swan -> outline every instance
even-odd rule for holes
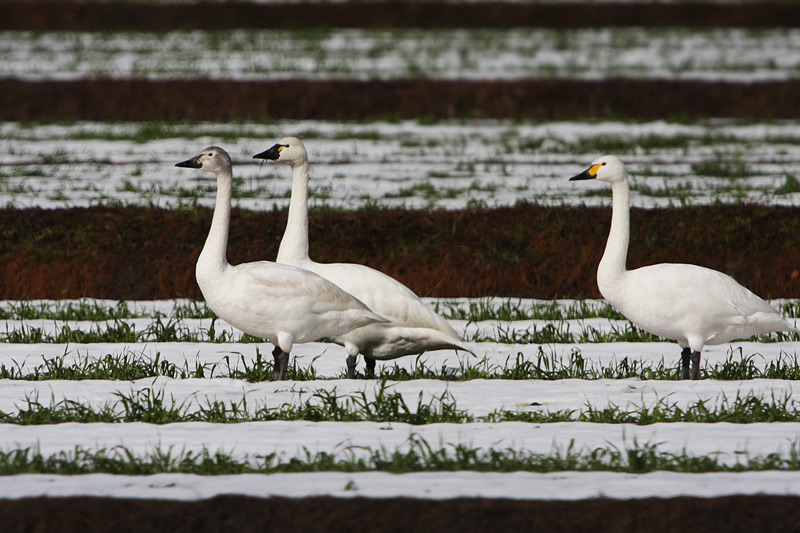
[[[337,337],[355,328],[387,321],[373,312],[362,302],[318,275],[300,268],[264,261],[230,265],[227,260],[226,251],[229,229],[233,180],[231,159],[225,150],[212,145],[191,159],[175,164],[179,167],[204,170],[216,174],[218,190],[210,230],[196,265],[196,279],[209,308],[230,324],[244,332],[267,340],[275,346],[273,353],[275,363],[273,380],[285,379],[291,350],[294,343],[310,342],[325,337]]]
[[[626,263],[630,231],[628,178],[624,165],[616,156],[606,155],[592,162],[590,167],[569,181],[596,179],[610,184],[612,189],[612,221],[606,247],[597,271],[598,288],[605,299],[634,324],[655,335],[676,340],[682,349],[680,379],[690,378],[689,365],[691,361],[691,379],[698,379],[701,354],[704,345],[714,345],[773,331],[786,331],[799,332],[776,309],[726,274],[697,265],[664,263],[627,270]]]
[[[296,266],[312,271],[331,281],[364,302],[373,311],[388,319],[387,323],[375,323],[353,330],[333,341],[344,346],[347,352],[347,377],[354,377],[358,353],[363,354],[369,373],[374,372],[375,360],[387,360],[437,349],[459,349],[475,355],[471,348],[464,344],[448,322],[428,308],[417,295],[404,285],[386,274],[363,265],[342,263],[317,263],[309,258],[308,227],[308,194],[309,164],[305,145],[296,137],[285,137],[269,149],[252,157],[269,160],[289,165],[292,169],[293,183],[287,225],[279,249],[277,262]]]

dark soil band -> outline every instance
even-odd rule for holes
[[[257,498],[234,496],[224,496],[206,500],[185,502],[179,501],[100,498],[38,498],[0,501],[0,520],[4,532],[57,531],[61,533],[126,532],[201,532],[210,531],[263,532],[417,532],[421,533],[478,532],[637,532],[659,533],[666,532],[796,532],[800,530],[800,498],[785,496],[737,496],[710,498],[591,499],[575,501],[537,501],[498,499],[463,499],[433,500],[404,498],[386,499],[316,497],[308,498]]]
[[[65,31],[167,31],[183,29],[222,30],[240,28],[500,28],[520,27],[541,28],[652,27],[682,26],[687,27],[741,27],[752,28],[800,26],[800,6],[789,2],[759,2],[740,4],[666,2],[585,3],[483,2],[407,2],[275,3],[217,2],[194,4],[161,4],[110,2],[29,2],[12,1],[3,3],[3,15],[0,19],[0,30]]]
[[[545,298],[599,298],[594,275],[606,241],[610,220],[610,208],[548,207],[523,205],[503,209],[451,211],[365,210],[349,212],[311,211],[310,229],[312,259],[322,262],[348,262],[366,264],[398,279],[420,295],[437,297],[490,296]],[[211,211],[204,209],[95,208],[63,210],[0,210],[0,299],[90,297],[124,299],[156,299],[201,296],[194,278],[194,266],[210,225]],[[682,209],[633,210],[629,268],[660,262],[694,263],[726,272],[764,298],[800,298],[800,209],[752,206],[708,206]],[[234,210],[228,256],[231,264],[275,258],[286,221],[286,212],[258,213]]]
[[[728,117],[760,120],[797,118],[800,114],[800,80],[748,83],[616,79],[593,81],[571,80],[462,81],[422,80],[388,81],[314,81],[294,80],[257,82],[196,80],[178,81],[118,80],[45,81],[41,82],[0,81],[0,121],[68,121],[85,120],[108,121],[226,121],[290,119],[339,120],[441,118],[556,119],[610,118],[625,119],[694,119],[708,117]]]

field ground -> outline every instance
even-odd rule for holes
[[[364,263],[396,277],[421,295],[443,297],[482,296],[598,298],[594,274],[605,243],[610,215],[609,208],[551,207],[522,204],[513,208],[423,211],[392,209],[311,212],[311,254],[316,261]],[[101,207],[67,210],[0,210],[0,224],[5,245],[0,255],[0,279],[4,280],[0,297],[7,299],[101,297],[123,299],[199,298],[193,268],[210,223],[211,211],[201,207],[175,210]],[[764,297],[799,297],[800,212],[796,208],[749,205],[717,205],[665,210],[633,210],[633,231],[629,268],[655,262],[691,262],[724,271]],[[285,213],[234,211],[228,257],[232,263],[274,258],[285,223]]]
[[[431,117],[438,119],[488,118],[542,120],[583,120],[591,117],[611,119],[693,119],[719,117],[771,120],[797,118],[800,101],[800,80],[754,82],[670,81],[619,78],[610,80],[537,79],[485,81],[443,80],[294,80],[254,81],[106,79],[71,81],[0,81],[0,120],[28,122],[33,121],[120,120],[137,121],[257,121],[281,119],[352,120]]]
[[[632,78],[667,81],[688,80],[743,82],[792,79],[800,72],[799,29],[691,28],[611,28],[594,26],[572,31],[519,28],[509,29],[400,29],[258,30],[145,32],[6,32],[0,35],[0,52],[4,57],[5,78],[23,80],[79,80],[83,78],[108,78],[250,80],[302,78],[308,80],[396,80],[409,79],[460,80],[573,79]]]
[[[696,263],[727,272],[768,299],[795,323],[800,315],[800,199],[798,7],[789,3],[448,3],[422,2],[296,4],[31,2],[4,2],[0,41],[4,76],[0,88],[0,299],[0,328],[0,526],[5,531],[58,530],[495,531],[800,531],[800,364],[797,335],[768,334],[704,350],[700,382],[678,382],[678,346],[637,329],[597,297],[595,271],[609,227],[608,190],[566,181],[602,153],[619,153],[631,170],[633,201],[630,267],[667,260]],[[289,170],[250,159],[285,135],[301,136],[312,153],[311,251],[316,260],[367,263],[404,281],[474,346],[478,358],[442,351],[378,364],[376,375],[344,380],[344,349],[324,340],[295,347],[288,382],[272,383],[271,346],[233,330],[196,300],[154,300],[198,296],[193,264],[207,232],[215,187],[211,177],[172,167],[210,143],[225,146],[234,157],[238,177],[229,256],[233,262],[274,258],[284,225]],[[126,299],[67,301],[86,296]]]
[[[138,2],[65,2],[38,1],[9,1],[3,6],[7,15],[0,26],[2,30],[62,31],[98,31],[121,30],[166,31],[190,28],[221,29],[244,28],[319,28],[344,27],[423,28],[516,27],[576,29],[590,26],[636,26],[653,27],[676,26],[701,27],[797,27],[800,9],[789,2],[752,1],[720,6],[718,2],[667,2],[659,3],[623,2],[378,2],[319,2],[309,9],[310,2],[289,2],[278,4],[280,8],[269,2],[207,3],[199,10],[194,3]]]
[[[270,531],[379,531],[383,532],[512,531],[586,531],[588,523],[595,532],[637,531],[662,532],[690,530],[700,532],[795,532],[800,518],[798,497],[738,496],[719,498],[658,498],[625,500],[596,498],[580,501],[537,501],[467,498],[437,501],[406,498],[379,500],[355,497],[268,498],[222,496],[207,500],[186,502],[163,500],[80,498],[71,497],[0,500],[0,519],[8,533],[36,529],[86,533],[112,530],[121,532],[146,530],[171,532],[232,530],[245,532]]]
[[[428,300],[462,335],[475,328],[508,334],[563,321],[576,332],[589,327],[611,336],[593,343],[539,340],[529,343],[473,341],[478,359],[443,351],[378,364],[379,379],[341,380],[345,351],[327,342],[296,346],[289,382],[270,382],[269,346],[244,340],[197,301],[116,302],[106,300],[3,302],[0,308],[6,328],[0,366],[3,377],[0,398],[0,471],[15,475],[15,485],[7,485],[0,513],[18,511],[44,494],[53,498],[44,508],[58,509],[61,504],[96,505],[108,494],[121,498],[112,503],[130,521],[149,497],[162,499],[160,506],[178,514],[193,499],[213,514],[219,501],[249,509],[250,497],[263,498],[266,507],[288,495],[314,508],[320,494],[343,498],[340,508],[386,507],[380,518],[362,523],[362,530],[379,529],[395,507],[411,514],[392,523],[414,528],[420,512],[440,521],[476,496],[495,502],[490,509],[509,509],[508,516],[494,519],[487,509],[472,507],[488,523],[553,520],[547,514],[525,515],[546,500],[564,511],[556,529],[570,530],[567,517],[606,496],[641,503],[623,518],[609,518],[608,528],[620,527],[616,519],[635,528],[645,516],[665,516],[659,524],[667,532],[686,517],[685,495],[698,497],[688,508],[707,508],[697,527],[727,527],[732,493],[745,516],[736,526],[760,519],[751,513],[778,511],[800,493],[797,475],[800,408],[794,398],[799,370],[796,338],[764,338],[708,348],[704,353],[702,382],[676,382],[677,346],[657,339],[623,340],[630,330],[603,301],[544,301],[496,298]],[[156,338],[121,341],[126,331],[157,332]],[[791,317],[798,314],[797,300],[773,302]],[[439,529],[457,528],[461,516],[451,517]],[[83,340],[55,339],[68,330]],[[330,517],[340,528],[349,523],[337,514]],[[36,517],[45,524],[51,516],[47,510]],[[316,520],[314,512],[292,520]],[[281,515],[265,514],[263,520],[280,520]],[[19,515],[10,524],[26,523]]]
[[[251,157],[286,136],[300,137],[310,155],[310,200],[313,208],[334,210],[429,209],[480,209],[511,206],[524,202],[545,206],[600,206],[609,204],[610,191],[602,183],[571,183],[568,179],[600,154],[613,153],[621,157],[629,169],[633,208],[756,204],[768,206],[797,206],[800,202],[800,143],[795,134],[800,126],[795,120],[764,123],[715,119],[687,123],[602,121],[581,121],[437,120],[354,122],[290,121],[210,123],[79,122],[70,124],[0,123],[0,204],[18,208],[41,207],[47,208],[144,206],[177,209],[195,206],[214,207],[215,181],[209,174],[178,169],[173,166],[211,143],[227,149],[235,164],[234,206],[253,211],[285,210],[291,193],[291,170],[287,167]]]

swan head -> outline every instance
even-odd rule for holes
[[[618,157],[611,155],[605,155],[593,161],[588,169],[580,174],[570,178],[570,181],[585,180],[595,179],[609,183],[614,183],[626,180],[627,176],[624,165]]]
[[[176,164],[176,167],[199,169],[211,172],[216,173],[224,169],[230,169],[232,165],[229,154],[223,149],[215,146],[212,146],[205,149],[193,158],[187,160]]]
[[[266,151],[260,153],[253,156],[253,158],[270,160],[290,165],[291,166],[304,163],[308,161],[307,153],[304,144],[297,137],[285,137]]]

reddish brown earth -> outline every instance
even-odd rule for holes
[[[571,28],[627,26],[661,27],[668,26],[701,27],[798,27],[800,23],[800,6],[790,2],[760,2],[727,6],[715,2],[615,3],[479,2],[470,3],[432,1],[410,2],[399,1],[371,2],[365,1],[334,3],[276,3],[216,2],[193,4],[161,4],[109,2],[4,1],[0,30],[62,30],[105,31],[112,30],[165,31],[182,29],[283,28],[335,28],[342,27],[365,28],[462,28],[479,27],[502,28],[510,27]]]
[[[746,83],[617,79],[595,81],[561,79],[545,80],[469,81],[420,79],[388,81],[329,80],[325,81],[292,80],[272,81],[190,80],[182,81],[110,80],[46,81],[40,82],[0,81],[0,121],[70,121],[85,120],[108,121],[227,121],[280,119],[353,120],[388,118],[416,119],[421,117],[438,118],[559,119],[609,118],[614,119],[690,119],[716,117],[759,119],[796,119],[800,114],[800,80]]]
[[[714,498],[654,498],[630,500],[593,499],[577,501],[528,501],[493,499],[418,500],[405,498],[385,499],[315,497],[302,499],[274,498],[263,499],[233,496],[225,496],[192,502],[88,498],[37,498],[17,500],[0,500],[0,523],[5,533],[29,532],[89,533],[102,531],[127,532],[203,532],[208,531],[265,532],[396,532],[400,533],[493,532],[649,532],[737,533],[768,532],[790,533],[800,531],[800,497],[741,496]]]
[[[366,264],[399,279],[420,295],[446,297],[470,296],[555,297],[599,297],[595,282],[595,271],[606,240],[610,218],[609,208],[546,207],[524,205],[500,209],[452,211],[375,210],[350,212],[312,210],[310,231],[312,258],[321,262],[352,262]],[[194,279],[194,266],[210,224],[210,209],[163,210],[143,208],[94,208],[63,210],[0,210],[0,299],[96,297],[126,299],[201,297]],[[631,268],[657,262],[691,262],[727,272],[764,297],[800,297],[800,209],[750,206],[712,206],[691,208],[632,211]],[[232,263],[275,258],[286,220],[285,212],[256,213],[234,210],[228,256]]]

